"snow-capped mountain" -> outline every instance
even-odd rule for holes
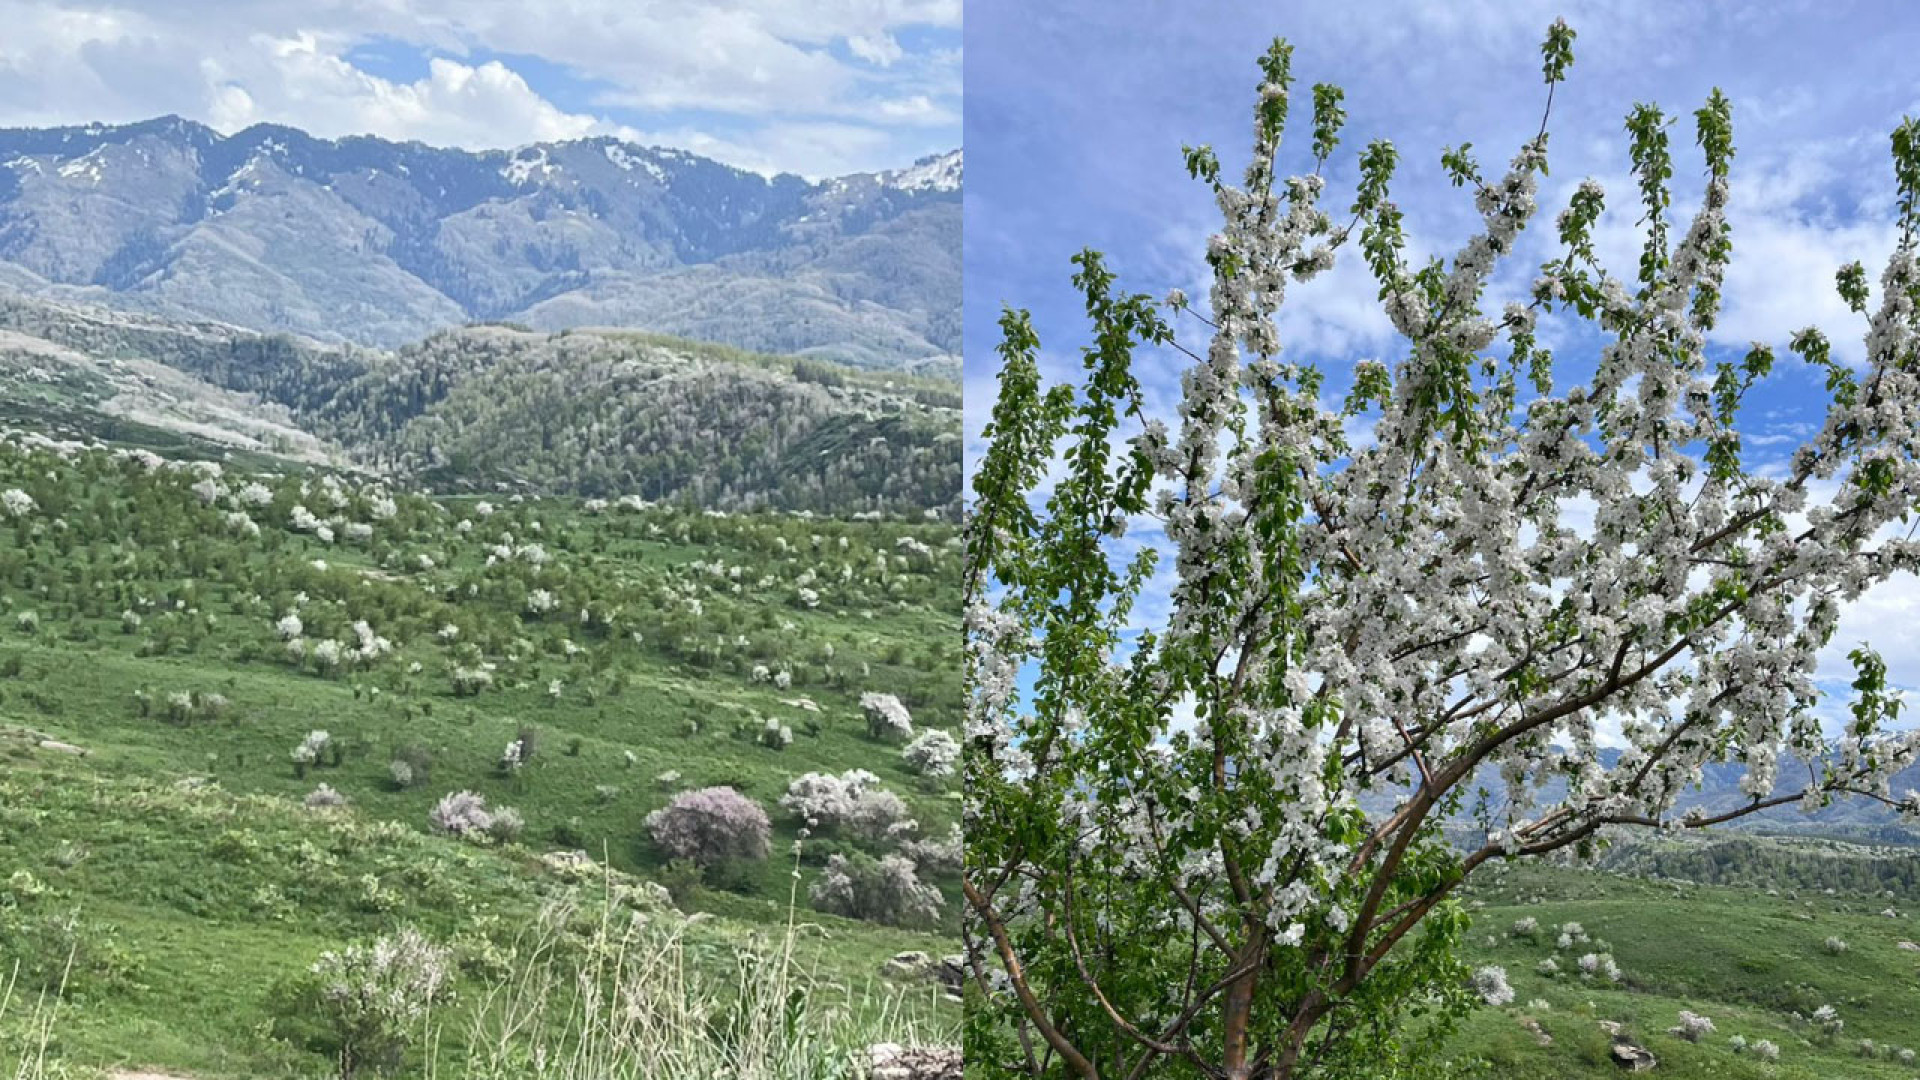
[[[930,156],[906,168],[811,182],[791,174],[769,178],[676,149],[641,146],[603,137],[479,153],[364,137],[327,140],[285,126],[259,125],[229,136],[175,116],[130,125],[0,130],[0,288],[342,341],[394,345],[454,324],[480,320],[520,321],[541,329],[620,324],[769,351],[817,354],[869,366],[909,366],[959,353],[961,152]]]

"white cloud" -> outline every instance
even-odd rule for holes
[[[1920,690],[1920,579],[1909,572],[1893,576],[1843,607],[1839,624],[1831,641],[1819,654],[1818,678],[1824,681],[1850,685],[1855,673],[1847,654],[1863,643],[1878,651],[1886,663],[1890,681],[1911,690]]]
[[[563,0],[535,5],[503,0],[338,0],[328,3],[151,0],[131,10],[80,0],[0,0],[0,124],[19,126],[130,121],[173,112],[229,129],[258,121],[280,122],[325,135],[360,133],[467,146],[503,146],[639,127],[697,126],[679,112],[721,117],[707,142],[734,163],[766,171],[856,171],[894,166],[957,142],[959,67],[952,50],[903,48],[897,33],[908,28],[958,29],[957,4],[855,0],[799,5],[776,0],[671,1],[636,4],[599,0]],[[381,78],[349,61],[357,45],[393,43],[434,56],[426,74],[412,81]],[[536,56],[576,84],[564,107],[529,86],[519,56]]]
[[[533,91],[521,76],[496,60],[472,66],[438,56],[430,61],[428,75],[412,83],[394,82],[367,73],[324,49],[311,34],[284,39],[261,39],[260,62],[235,71],[217,67],[207,73],[216,86],[208,120],[226,131],[297,114],[303,129],[323,137],[362,134],[473,148],[500,145],[502,140],[517,143],[566,139],[618,131],[618,127],[590,116],[563,112]]]

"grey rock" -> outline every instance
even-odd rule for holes
[[[1617,1066],[1628,1072],[1638,1072],[1651,1070],[1657,1066],[1657,1058],[1648,1050],[1617,1035],[1610,1049],[1610,1057]]]
[[[893,1043],[880,1043],[869,1048],[867,1080],[961,1080],[963,1073],[963,1056],[960,1048],[940,1046],[926,1047],[909,1047]]]

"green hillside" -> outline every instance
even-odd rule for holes
[[[328,1050],[286,995],[322,952],[413,927],[452,952],[455,998],[435,1022],[436,1059],[416,1044],[404,1073],[459,1076],[485,1040],[470,1025],[503,1015],[503,988],[541,954],[586,964],[606,951],[593,927],[638,918],[650,945],[683,956],[719,1022],[765,979],[740,977],[753,958],[817,980],[808,1029],[831,1045],[817,1061],[902,1030],[946,1034],[958,1012],[928,978],[883,978],[882,963],[897,952],[957,953],[957,800],[951,779],[913,766],[901,743],[872,735],[861,695],[895,694],[920,734],[958,724],[957,546],[949,525],[685,511],[627,501],[431,499],[323,473],[253,474],[122,450],[83,450],[15,436],[0,443],[0,866],[0,981],[17,968],[16,994],[0,1016],[0,1073],[10,1069],[42,991],[60,993],[51,1051],[58,1068],[158,1067],[202,1078],[325,1075]],[[740,790],[771,819],[768,856],[702,868],[661,851],[645,821],[679,793],[720,784]],[[807,824],[779,802],[797,776],[855,769],[898,798],[885,831]],[[940,894],[937,918],[877,906],[861,921],[813,897],[835,858],[858,869],[888,858]],[[463,839],[432,824],[437,803],[462,790],[517,812],[521,825]],[[557,927],[551,955],[532,948],[544,910]]]
[[[1531,1080],[1580,1080],[1618,1075],[1603,1022],[1619,1023],[1621,1035],[1652,1052],[1659,1062],[1652,1076],[1815,1080],[1920,1076],[1912,1055],[1920,1046],[1920,891],[1726,887],[1578,869],[1537,866],[1516,868],[1474,884],[1471,964],[1503,967],[1515,996],[1511,1004],[1474,1011],[1445,1051],[1462,1076]],[[1682,1009],[1710,1019],[1714,1028],[1695,1042],[1674,1033]],[[1898,879],[1916,856],[1882,851],[1889,880]],[[1608,979],[1603,960],[1591,976],[1581,975],[1581,956],[1611,957],[1620,977]],[[1831,853],[1791,853],[1779,864],[1837,857]],[[1560,948],[1559,936],[1570,922],[1586,935]],[[1755,1048],[1763,1039],[1778,1048],[1777,1062]],[[1840,1027],[1814,1018],[1823,1007],[1830,1007]],[[1768,864],[1755,859],[1747,872],[1765,876]],[[1540,967],[1550,959],[1559,970],[1548,976]]]

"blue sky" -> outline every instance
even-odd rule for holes
[[[474,148],[603,134],[680,147],[763,172],[790,171],[814,177],[901,166],[960,144],[960,0],[542,0],[136,0],[0,0],[0,127],[125,121],[174,112],[230,132],[259,121],[289,124],[326,137],[362,133]]]
[[[1309,112],[1305,88],[1324,80],[1343,86],[1350,119],[1329,173],[1329,207],[1350,204],[1356,150],[1375,137],[1391,138],[1401,152],[1394,188],[1417,256],[1452,253],[1479,225],[1468,193],[1449,187],[1438,165],[1443,147],[1470,141],[1484,171],[1497,175],[1538,125],[1544,99],[1537,48],[1551,19],[1563,14],[1579,33],[1571,78],[1556,94],[1540,213],[1491,296],[1518,299],[1551,249],[1552,219],[1584,176],[1601,180],[1613,206],[1599,230],[1602,258],[1631,279],[1638,247],[1623,120],[1635,102],[1650,101],[1683,118],[1673,129],[1676,218],[1683,223],[1698,205],[1701,169],[1690,116],[1716,85],[1733,100],[1736,149],[1731,212],[1735,253],[1713,349],[1744,353],[1752,340],[1772,343],[1783,360],[1775,380],[1751,398],[1743,425],[1751,459],[1783,458],[1825,404],[1821,384],[1785,350],[1791,332],[1810,323],[1826,330],[1841,358],[1858,361],[1864,324],[1835,295],[1832,274],[1842,263],[1862,258],[1874,283],[1894,242],[1888,136],[1903,114],[1920,114],[1920,11],[1901,3],[1674,4],[1670,3],[1174,3],[1079,0],[1040,6],[1008,0],[969,0],[966,27],[966,363],[969,464],[993,394],[1000,305],[1031,308],[1052,376],[1072,377],[1086,335],[1068,258],[1084,246],[1104,252],[1124,287],[1157,295],[1179,286],[1198,300],[1206,295],[1205,239],[1218,225],[1210,194],[1183,169],[1181,144],[1211,143],[1237,176],[1250,138],[1257,58],[1276,34],[1295,44],[1296,124]],[[1363,265],[1345,257],[1333,273],[1291,292],[1280,326],[1289,349],[1322,362],[1336,384],[1355,359],[1401,355]],[[1862,638],[1882,649],[1897,683],[1920,689],[1920,582],[1905,576],[1852,606],[1821,669],[1829,679],[1845,675],[1844,652]],[[1170,408],[1184,358],[1147,359],[1150,396]],[[1583,338],[1542,323],[1563,362],[1579,356]],[[1281,160],[1283,172],[1310,168],[1297,125]],[[1190,321],[1181,328],[1190,346],[1204,341],[1204,328]]]

